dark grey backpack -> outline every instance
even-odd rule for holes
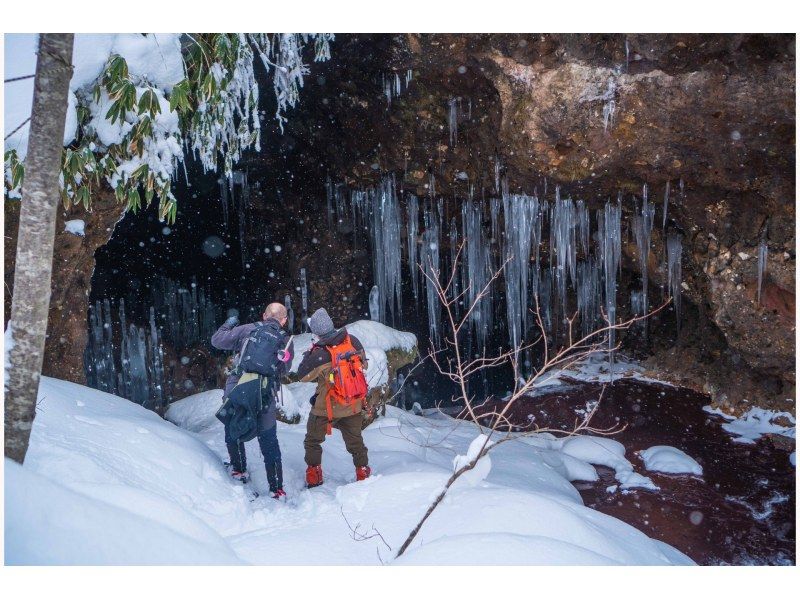
[[[238,368],[241,372],[253,373],[272,378],[278,377],[280,362],[277,355],[283,348],[285,334],[281,331],[276,331],[264,322],[258,322],[253,330],[244,342],[240,354]]]

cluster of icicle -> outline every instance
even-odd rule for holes
[[[102,302],[97,301],[89,310],[89,337],[84,359],[87,382],[90,387],[121,396],[152,410],[163,413],[171,400],[171,384],[167,384],[161,335],[156,323],[154,307],[149,310],[149,326],[140,328],[126,320],[124,299],[120,300],[117,311],[120,344],[115,344],[111,302],[107,299]]]
[[[402,280],[408,280],[416,305],[426,304],[430,336],[433,345],[442,346],[442,305],[432,278],[448,279],[460,247],[461,255],[450,289],[450,299],[463,293],[462,301],[454,303],[456,317],[475,302],[463,340],[470,351],[478,353],[485,351],[490,332],[504,309],[509,346],[517,347],[530,340],[537,322],[534,314],[537,304],[547,335],[557,338],[566,334],[566,318],[579,313],[578,333],[586,335],[609,322],[617,322],[623,234],[635,240],[642,284],[630,297],[633,315],[645,315],[651,308],[648,294],[651,263],[652,233],[657,209],[644,187],[641,197],[633,197],[634,207],[629,229],[623,227],[621,195],[592,213],[582,199],[562,198],[559,187],[549,200],[532,195],[510,193],[502,183],[500,196],[481,200],[471,198],[446,201],[441,197],[419,197],[400,191],[392,176],[386,176],[374,190],[344,192],[328,209],[340,218],[351,212],[354,219],[365,224],[370,235],[375,286],[370,306],[381,321],[400,324]],[[673,298],[678,322],[680,314],[682,236],[678,232],[666,229],[669,192],[666,188],[664,202],[665,271],[668,279],[666,293]],[[485,295],[479,295],[499,268],[505,269]],[[608,347],[613,348],[617,339],[613,329],[607,336]]]
[[[407,69],[403,77],[398,73],[394,72],[389,74],[383,73],[381,76],[381,86],[385,97],[387,101],[387,107],[391,106],[392,100],[400,96],[408,87],[413,78],[413,70]]]
[[[169,368],[165,368],[163,346],[165,342],[178,351],[198,345],[207,345],[216,328],[216,309],[205,290],[198,287],[195,280],[187,288],[167,278],[159,277],[150,284],[151,306],[146,313],[132,315],[133,319],[147,320],[148,324],[142,328],[128,321],[125,299],[120,299],[117,306],[108,300],[98,301],[89,309],[89,336],[84,363],[88,386],[120,396],[162,413],[171,399],[171,383],[167,383]],[[140,298],[130,296],[129,303],[134,306],[141,302]]]

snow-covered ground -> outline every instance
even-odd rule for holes
[[[222,426],[213,416],[221,401],[221,391],[204,392],[174,403],[166,421],[130,401],[68,382],[43,377],[31,443],[24,468],[6,459],[5,551],[7,563],[155,563],[378,564],[381,560],[398,564],[687,564],[692,562],[681,553],[614,518],[584,507],[571,479],[597,479],[590,462],[614,462],[617,471],[628,471],[622,447],[607,438],[558,440],[548,436],[522,438],[496,447],[474,477],[458,481],[402,558],[392,557],[443,485],[458,455],[465,455],[478,434],[474,425],[440,415],[423,418],[394,408],[364,431],[374,477],[355,484],[353,466],[338,431],[324,443],[325,485],[311,490],[304,489],[303,425],[278,424],[288,502],[279,504],[266,496],[266,479],[256,441],[247,444],[249,468],[261,497],[250,503],[242,486],[229,479],[221,462],[225,456]],[[284,398],[305,413],[310,385],[294,384],[284,388]]]

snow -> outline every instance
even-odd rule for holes
[[[572,444],[573,454],[581,444],[549,436],[521,437],[492,448],[490,465],[471,483],[455,484],[402,558],[392,557],[453,472],[454,456],[476,454],[476,425],[439,414],[423,418],[392,407],[364,432],[374,476],[355,484],[353,465],[337,429],[323,444],[324,485],[311,490],[304,489],[304,425],[278,424],[288,502],[280,504],[265,496],[266,479],[256,440],[246,444],[253,486],[263,494],[250,503],[241,485],[228,478],[221,461],[226,458],[222,426],[213,415],[222,399],[219,390],[194,395],[172,405],[166,421],[130,401],[74,384],[43,376],[30,447],[24,467],[6,461],[6,559],[7,563],[67,564],[133,563],[378,564],[381,560],[398,564],[692,564],[686,556],[615,518],[585,507],[565,470],[575,466],[574,455],[565,461],[561,446]],[[289,385],[283,389],[295,401],[306,398],[311,385]],[[606,439],[597,439],[611,451],[612,461],[621,461],[625,453]],[[372,537],[355,542],[353,529]],[[384,539],[366,532],[375,529]]]
[[[85,236],[85,222],[81,219],[73,219],[65,222],[65,232],[78,236]]]
[[[718,409],[707,406],[702,410],[728,419],[727,423],[722,424],[722,428],[734,436],[733,441],[746,444],[753,444],[765,434],[777,434],[792,438],[796,438],[796,421],[792,413],[766,410],[755,406],[739,417],[732,416]],[[786,426],[773,421],[781,417],[793,425]]]
[[[651,490],[658,490],[657,486],[647,477],[633,471],[633,465],[625,457],[625,447],[619,442],[609,438],[586,436],[571,436],[562,441],[562,449],[564,453],[584,462],[608,467],[615,470],[615,477],[620,483],[620,488],[624,490],[635,488],[643,488]]]
[[[197,522],[194,537],[174,530],[167,520],[156,521],[146,516],[140,516],[126,508],[112,505],[109,500],[98,500],[78,491],[74,491],[6,458],[5,463],[5,545],[6,565],[78,565],[89,564],[130,565],[191,564],[236,564],[241,562],[220,537]],[[122,496],[126,504],[143,507],[154,514],[168,512],[157,509],[169,504],[137,504],[133,493]],[[124,493],[130,490],[123,486],[107,488],[110,494],[120,490]],[[168,514],[182,513],[173,507]]]
[[[70,85],[69,101],[63,141],[65,145],[74,140],[77,130],[77,93],[87,90],[101,74],[111,54],[118,54],[125,58],[128,65],[130,78],[141,83],[153,85],[162,92],[169,93],[174,85],[185,77],[180,49],[179,34],[127,34],[75,34],[72,60],[74,70]],[[38,34],[6,34],[4,38],[5,66],[5,78],[30,75],[35,72]],[[4,137],[30,116],[33,94],[33,78],[4,84]],[[16,149],[20,160],[24,160],[27,151],[28,123],[5,142],[5,150]],[[113,133],[119,135],[122,128],[108,124],[112,131],[101,137],[103,144],[108,145]],[[107,95],[101,106],[103,120],[108,109]],[[93,114],[97,113],[97,106],[92,102]],[[98,122],[93,122],[96,128],[102,129]],[[126,133],[132,124],[127,123]],[[162,116],[164,116],[164,106],[162,102]]]
[[[480,458],[472,469],[464,472],[457,480],[455,484],[466,484],[472,487],[478,486],[489,474],[491,470],[491,460],[490,455],[486,454]],[[453,473],[469,465],[472,461],[476,460],[483,449],[493,444],[485,434],[480,434],[471,442],[465,455],[457,455],[453,460]]]
[[[670,386],[674,386],[667,382],[647,376],[643,367],[637,363],[619,354],[615,355],[613,363],[609,361],[607,353],[594,353],[583,360],[579,361],[564,369],[549,370],[535,386],[539,387],[562,384],[572,381],[597,382],[607,382],[613,375],[613,379],[627,378],[645,382]]]
[[[703,472],[702,466],[694,459],[681,450],[671,446],[653,446],[639,453],[647,470],[673,474],[682,474],[686,473],[698,476],[702,476]]]

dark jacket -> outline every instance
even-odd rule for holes
[[[326,346],[333,346],[343,342],[347,333],[346,328],[334,331],[327,335],[320,337],[304,355],[297,372],[302,381],[317,381],[317,387],[312,409],[313,414],[327,418],[327,414],[325,398],[329,387],[328,380],[331,369],[331,358]],[[351,407],[332,402],[333,413],[334,419],[351,416],[354,414]],[[364,370],[368,369],[366,355],[362,344],[358,338],[351,334],[350,339],[353,346],[360,354]],[[360,413],[360,406],[356,406],[359,411]]]
[[[251,373],[245,373],[227,397],[216,416],[225,425],[225,444],[240,442],[246,442],[255,438],[258,434],[275,426],[275,403],[268,379]]]
[[[218,349],[239,352],[248,336],[256,328],[256,323],[249,323],[244,325],[234,326],[223,325],[212,335],[211,344]],[[280,380],[278,379],[275,384],[262,390],[262,410],[258,418],[259,423],[258,432],[269,429],[276,424],[276,404],[274,397],[279,388]],[[251,408],[258,403],[258,385],[255,383],[242,390],[239,400],[245,402]],[[241,379],[241,374],[230,373],[226,381],[224,397],[228,398]],[[288,335],[281,327],[277,320],[269,318],[263,322],[275,334],[287,339]],[[280,363],[278,368],[279,378],[286,374],[291,362],[291,357],[288,363]],[[293,356],[294,350],[292,342],[286,350]]]

